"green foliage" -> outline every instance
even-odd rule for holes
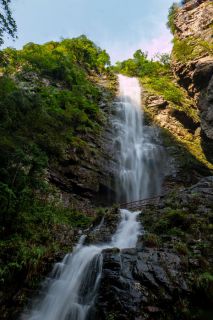
[[[150,61],[146,53],[142,52],[141,50],[137,50],[134,54],[134,55],[133,59],[129,59],[122,62],[117,62],[114,68],[115,72],[120,72],[128,76],[137,76],[142,78],[146,76],[153,77],[158,77],[163,74],[167,74],[169,72],[168,57],[165,60],[165,55],[157,55],[158,59],[159,60],[155,61],[151,59]]]
[[[1,52],[3,58],[1,64],[4,76],[0,78],[0,113],[1,119],[0,128],[1,140],[0,144],[1,202],[1,219],[9,222],[12,216],[16,215],[25,202],[24,198],[29,199],[36,191],[45,188],[42,182],[45,168],[52,163],[65,160],[68,148],[77,144],[79,149],[87,147],[82,137],[89,132],[98,133],[103,119],[98,104],[101,93],[97,86],[88,79],[88,72],[105,72],[105,65],[109,64],[109,57],[106,52],[97,47],[84,36],[73,39],[65,39],[60,43],[52,42],[42,45],[29,43],[22,50],[6,49]]]
[[[182,255],[188,255],[189,252],[187,247],[185,243],[179,242],[175,245],[175,249],[178,250],[176,251]]]
[[[143,85],[152,92],[161,95],[166,100],[171,102],[172,104],[181,106],[181,105],[186,103],[185,98],[183,92],[180,88],[175,82],[172,77],[170,65],[170,56],[166,54],[158,55],[155,57],[159,60],[148,59],[147,54],[141,51],[142,50],[137,50],[134,55],[134,59],[129,59],[125,61],[117,63],[114,69],[117,72],[119,72],[129,76],[136,76],[140,78]]]
[[[174,44],[173,49],[173,53],[176,59],[184,62],[189,60],[193,59],[193,49],[194,49],[192,45],[191,46],[188,39],[184,39],[180,40],[181,39],[174,38],[173,42]]]
[[[175,23],[174,22],[175,16],[177,12],[178,8],[178,4],[176,3],[177,2],[173,3],[169,9],[168,17],[167,26],[170,30],[172,34],[174,34],[176,29],[175,27]]]
[[[213,276],[212,274],[208,272],[203,272],[205,273],[200,274],[198,278],[196,280],[196,285],[202,295],[204,295],[205,299],[211,303],[212,303],[213,295]]]
[[[105,50],[102,50],[84,36],[73,39],[65,39],[60,42],[51,42],[41,45],[30,43],[20,50],[8,48],[0,52],[0,67],[2,75],[0,77],[0,181],[0,214],[1,255],[0,259],[5,261],[4,267],[0,271],[2,281],[12,278],[17,272],[29,268],[32,272],[38,265],[41,258],[55,250],[62,249],[63,244],[55,240],[57,228],[64,226],[69,229],[89,226],[93,219],[78,211],[64,208],[59,204],[49,202],[50,186],[47,181],[47,169],[54,168],[67,159],[69,152],[82,153],[91,149],[88,144],[88,134],[96,137],[100,132],[104,118],[99,107],[102,92],[99,86],[94,82],[94,77],[99,77],[101,73],[110,74],[106,67],[110,64],[109,57]]]
[[[170,54],[166,53],[162,53],[164,54],[157,54],[156,57],[159,62],[165,66],[167,66],[169,68],[171,65],[171,58]]]
[[[159,218],[154,227],[154,231],[160,233],[162,233],[166,231],[172,235],[180,235],[185,231],[189,230],[191,226],[192,226],[194,221],[189,214],[179,209],[176,209],[168,207],[162,216]],[[174,207],[174,202],[173,205]]]
[[[160,243],[160,238],[155,234],[151,233],[147,233],[146,235],[145,233],[144,240],[144,245],[148,247],[159,247]]]
[[[116,313],[109,313],[107,316],[107,320],[116,320],[117,318],[117,317]]]
[[[212,56],[213,52],[213,44],[210,42],[203,40],[200,38],[189,37],[185,39],[179,39],[175,37],[173,41],[174,45],[173,46],[173,55],[175,59],[184,63],[195,59],[201,56],[206,53]]]
[[[0,257],[4,261],[4,265],[0,270],[0,281],[4,283],[12,278],[17,272],[22,271],[27,268],[27,277],[38,267],[41,259],[46,255],[51,255],[56,251],[63,248],[58,239],[56,240],[60,233],[60,226],[63,226],[63,234],[67,230],[78,227],[83,228],[88,227],[92,222],[94,218],[85,215],[75,210],[68,209],[54,203],[44,204],[44,202],[32,199],[29,199],[25,204],[16,217],[11,229],[10,236],[5,237],[0,243],[1,254]],[[70,239],[69,242],[63,244],[70,250]]]
[[[0,14],[0,45],[4,44],[3,37],[5,33],[9,34],[12,38],[15,38],[16,33],[17,29],[16,23],[12,16],[11,10],[10,7],[11,0],[0,0],[1,11]]]
[[[16,72],[19,67],[26,72],[32,71],[40,75],[54,78],[56,80],[60,80],[67,84],[67,86],[79,85],[79,82],[83,81],[84,75],[83,71],[91,72],[93,70],[97,72],[105,72],[105,67],[110,65],[110,59],[106,51],[99,48],[90,40],[85,36],[83,35],[79,37],[71,39],[65,39],[60,42],[54,42],[52,41],[42,45],[31,43],[26,44],[23,49],[18,51],[8,48],[3,51],[4,61],[3,66],[5,66],[7,71],[12,72]]]
[[[160,78],[153,78],[155,77],[149,78],[144,82],[153,90],[153,91],[162,95],[165,99],[166,100],[171,102],[175,104],[182,104],[182,102],[184,98],[183,93],[179,87],[167,76],[164,76]]]

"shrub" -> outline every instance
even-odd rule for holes
[[[211,303],[213,299],[213,276],[212,274],[208,272],[204,272],[198,277],[196,281],[196,285],[199,291],[201,291],[201,294],[204,294],[205,298]]]
[[[173,54],[176,59],[180,61],[185,62],[192,60],[194,57],[194,45],[191,44],[188,38],[186,39],[181,39],[174,38],[173,43]]]
[[[172,34],[174,34],[176,29],[175,27],[175,23],[174,22],[175,16],[177,12],[178,8],[178,4],[177,3],[173,3],[170,8],[169,10],[168,17],[167,26],[170,30]]]
[[[172,82],[171,79],[165,76],[160,78],[155,77],[151,78],[147,81],[147,83],[151,88],[152,89],[161,95],[168,101],[172,102],[176,104],[181,104],[183,100],[183,94],[182,92],[175,83]]]
[[[183,212],[179,209],[168,209],[165,216],[167,220],[169,225],[171,228],[176,227],[182,228],[184,229],[188,227],[188,225],[187,214]]]
[[[175,245],[175,250],[176,248],[177,252],[183,255],[188,255],[189,252],[187,247],[185,243],[180,242]]]
[[[144,239],[144,245],[148,247],[159,247],[160,243],[160,239],[156,234],[148,233],[149,234],[145,234]]]
[[[174,38],[173,43],[174,43],[173,50],[173,56],[178,60],[182,62],[186,62],[197,58],[206,53],[212,56],[213,52],[213,44],[207,41],[202,40],[201,38],[189,37],[185,39],[182,39]]]

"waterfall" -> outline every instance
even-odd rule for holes
[[[117,190],[118,202],[122,201],[125,202],[135,201],[158,195],[160,191],[164,161],[164,151],[158,140],[158,132],[157,128],[144,125],[143,112],[141,105],[141,88],[138,79],[119,75],[119,95],[117,100],[114,104],[115,108],[115,113],[113,121],[114,133],[115,138],[114,143],[114,150],[118,164],[118,178],[116,182],[117,186]]]
[[[22,320],[84,320],[88,319],[96,298],[102,270],[102,250],[116,247],[120,249],[136,247],[137,240],[141,230],[141,226],[137,219],[139,212],[133,212],[123,209],[120,210],[121,218],[116,231],[109,243],[98,245],[89,245],[87,246],[83,244],[84,237],[81,237],[76,247],[71,254],[66,255],[63,261],[55,265],[46,290],[40,300],[31,311],[29,311],[22,316]],[[140,98],[141,92],[139,84],[137,79],[119,76],[120,91],[118,101],[114,104],[115,110],[115,115],[113,121],[113,125],[116,135],[114,147],[118,163],[118,199],[122,198],[128,201],[134,200],[138,200],[142,198],[159,192],[160,178],[157,172],[157,167],[159,171],[161,148],[154,143],[154,129],[144,126],[142,116]]]
[[[137,219],[139,212],[131,212],[122,208],[121,213],[121,220],[116,231],[109,244],[84,246],[80,241],[72,254],[66,255],[62,263],[56,264],[52,274],[53,277],[45,295],[42,301],[34,308],[30,314],[23,315],[22,319],[33,320],[86,320],[89,313],[95,301],[98,286],[101,274],[102,266],[102,257],[101,253],[104,249],[116,247],[120,249],[128,248],[132,248],[136,246],[137,239],[140,232],[140,225]]]

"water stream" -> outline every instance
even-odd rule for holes
[[[98,290],[102,268],[102,250],[115,247],[120,249],[127,248],[135,248],[141,230],[141,226],[137,219],[139,212],[132,212],[124,209],[120,210],[121,218],[116,231],[109,243],[98,245],[83,245],[84,237],[81,238],[73,253],[66,255],[63,261],[56,264],[53,271],[46,291],[34,308],[23,316],[22,319],[33,320],[85,320],[89,318],[90,311],[94,305]],[[115,132],[115,153],[118,160],[118,179],[117,188],[118,200],[122,199],[128,201],[138,200],[159,193],[162,178],[159,174],[162,157],[161,158],[162,148],[155,141],[156,133],[154,128],[144,126],[143,115],[141,108],[141,90],[137,79],[119,76],[119,82],[120,86],[118,98],[114,105],[115,109],[115,113],[113,121],[113,125]]]
[[[119,95],[117,100],[115,103],[115,111],[113,122],[115,140],[114,141],[114,149],[119,166],[117,184],[117,190],[118,202],[127,202],[145,199],[159,194],[160,192],[163,176],[162,176],[165,157],[164,149],[160,144],[159,137],[159,133],[158,129],[152,126],[145,125],[144,120],[141,99],[142,94],[138,79],[119,75]]]

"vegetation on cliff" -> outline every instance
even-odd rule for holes
[[[136,50],[133,58],[116,64],[116,66],[109,68],[110,62],[108,54],[84,36],[73,39],[65,39],[60,42],[50,42],[43,45],[28,43],[21,51],[9,48],[0,52],[0,114],[1,118],[0,131],[1,136],[0,147],[0,204],[1,212],[0,247],[1,251],[0,260],[4,261],[0,268],[0,283],[10,291],[8,295],[4,294],[5,304],[10,305],[12,297],[26,283],[29,289],[37,288],[38,279],[36,275],[48,272],[43,261],[52,262],[56,253],[71,250],[75,235],[76,228],[88,227],[94,219],[93,215],[86,215],[82,210],[63,206],[57,188],[49,183],[49,172],[61,164],[73,162],[69,154],[80,155],[89,149],[91,157],[96,157],[96,151],[93,143],[89,143],[88,138],[92,136],[94,141],[100,134],[105,122],[105,115],[99,107],[103,96],[100,80],[101,76],[114,81],[113,71],[140,78],[146,98],[144,110],[151,120],[164,128],[161,132],[163,144],[179,157],[187,177],[192,176],[197,165],[202,163],[203,167],[212,168],[202,149],[199,127],[200,119],[193,100],[177,82],[172,71],[170,55],[162,55],[150,60],[142,50]],[[179,300],[178,315],[184,319],[197,319],[203,315],[203,304],[199,305],[192,311],[201,294],[205,297],[207,307],[212,295],[212,282],[211,265],[209,261],[212,225],[212,204],[207,196],[201,192],[178,193],[174,190],[159,204],[163,207],[147,209],[141,218],[147,231],[143,239],[146,246],[157,247],[172,245],[176,253],[181,256],[183,265],[188,263],[185,269],[192,289],[195,294],[192,304],[186,299]],[[183,39],[176,36],[177,28],[174,20],[180,8],[175,4],[170,8],[168,26],[175,36],[172,57],[176,62],[185,64],[199,57],[212,54],[212,44],[204,39],[193,35]],[[8,30],[13,37],[17,28],[12,19],[13,29]],[[22,291],[18,297],[22,303],[25,298]],[[2,33],[3,28],[0,32],[0,45]],[[6,5],[9,1],[1,1]],[[19,278],[14,283],[14,277]]]
[[[187,284],[187,295],[182,294],[174,299],[173,310],[178,319],[211,319],[212,315],[213,282],[212,267],[212,214],[213,210],[212,201],[212,193],[213,179],[211,177],[202,179],[199,183],[192,187],[182,190],[174,189],[165,196],[161,198],[159,206],[156,208],[150,206],[146,208],[141,216],[142,221],[146,231],[144,238],[144,242],[147,247],[154,248],[172,250],[180,257],[184,276]],[[168,319],[174,319],[174,316],[168,316]]]
[[[213,52],[212,47],[211,34],[212,26],[210,18],[212,5],[210,1],[192,2],[194,1],[182,1],[182,3],[174,3],[169,10],[167,25],[174,35],[172,56],[166,55],[157,56],[153,59],[149,59],[146,53],[139,50],[136,51],[132,59],[117,63],[115,67],[115,71],[131,76],[139,77],[145,92],[144,106],[146,114],[156,123],[165,129],[165,133],[173,137],[170,144],[175,143],[182,146],[189,153],[187,159],[192,158],[196,159],[205,166],[211,169],[213,168],[208,156],[204,150],[202,134],[199,128],[202,122],[196,102],[193,98],[196,91],[193,85],[193,74],[187,71],[187,65],[195,61],[200,57],[211,57]],[[200,19],[202,27],[205,31],[201,32],[195,28],[199,28],[195,20]],[[183,77],[182,82],[178,77],[178,72],[174,73],[176,66]],[[185,21],[189,20],[192,25],[188,30]],[[200,5],[201,9],[193,10]]]
[[[146,114],[155,122],[159,125],[165,127],[165,135],[173,137],[170,142],[166,139],[165,143],[173,144],[176,143],[181,145],[196,159],[207,167],[212,168],[212,165],[207,160],[201,146],[201,140],[199,136],[200,135],[194,136],[194,128],[197,128],[199,124],[199,118],[198,109],[195,108],[193,99],[188,96],[186,91],[178,85],[172,71],[170,58],[169,55],[162,55],[157,57],[157,59],[149,59],[146,53],[142,52],[141,50],[137,50],[134,55],[133,59],[129,59],[122,62],[118,62],[114,68],[116,72],[122,73],[128,76],[138,76],[145,91],[145,95],[148,99],[144,99],[145,109]],[[153,104],[148,97],[157,99],[156,105]],[[164,121],[165,115],[167,116],[167,122]],[[181,123],[182,119],[186,123]],[[188,122],[189,127],[185,126]],[[160,101],[159,106],[158,105],[158,100]],[[189,155],[187,159],[191,158]]]
[[[211,40],[212,28],[212,24],[211,19],[208,19],[208,15],[211,11],[207,8],[213,5],[212,4],[211,1],[201,1],[194,4],[192,1],[191,8],[187,9],[189,11],[197,5],[202,4],[202,10],[205,15],[206,13],[206,20],[200,13],[200,16],[193,17],[193,12],[189,18],[188,24],[191,24],[190,30],[184,33],[184,29],[180,29],[181,26],[186,23],[184,16],[182,17],[183,21],[178,17],[183,13],[182,10],[181,4],[184,5],[191,1],[187,1],[185,0],[180,3],[174,2],[169,10],[168,19],[167,25],[171,32],[174,36],[173,43],[172,58],[178,62],[183,63],[188,63],[199,58],[199,57],[212,56],[213,54],[213,44]],[[196,24],[196,18],[201,19],[204,30],[202,33],[197,30],[198,26]]]
[[[141,50],[137,50],[134,55],[133,59],[129,59],[125,61],[117,63],[115,67],[115,71],[125,74],[129,76],[134,76],[139,77],[144,88],[151,92],[162,96],[166,100],[171,103],[171,107],[174,109],[181,110],[190,116],[196,123],[198,120],[198,116],[195,110],[190,108],[190,99],[186,97],[184,90],[177,84],[175,80],[171,69],[170,60],[170,55],[165,54],[158,56],[156,60],[154,59],[149,59],[146,53],[142,52]]]
[[[175,32],[175,22],[174,24],[175,14],[176,14],[178,9],[178,5],[177,3],[173,3],[169,9],[168,17],[167,26],[170,30],[173,35]]]
[[[71,243],[56,241],[56,230],[65,229],[88,226],[93,219],[75,209],[63,208],[56,189],[48,183],[48,172],[50,168],[58,166],[59,162],[66,162],[70,152],[80,153],[89,148],[88,137],[99,135],[104,125],[105,117],[99,106],[102,96],[101,87],[98,83],[98,79],[102,74],[110,78],[110,73],[106,67],[110,64],[109,55],[84,36],[72,39],[65,39],[60,42],[51,42],[41,45],[30,43],[24,46],[22,50],[8,48],[0,52],[0,101],[1,117],[0,132],[1,136],[0,147],[0,173],[1,177],[0,190],[1,215],[0,219],[1,227],[1,258],[4,262],[0,269],[0,278],[1,284],[5,285],[19,272],[24,272],[26,277],[30,276],[37,267],[41,258],[50,255],[67,245],[70,251]]]

